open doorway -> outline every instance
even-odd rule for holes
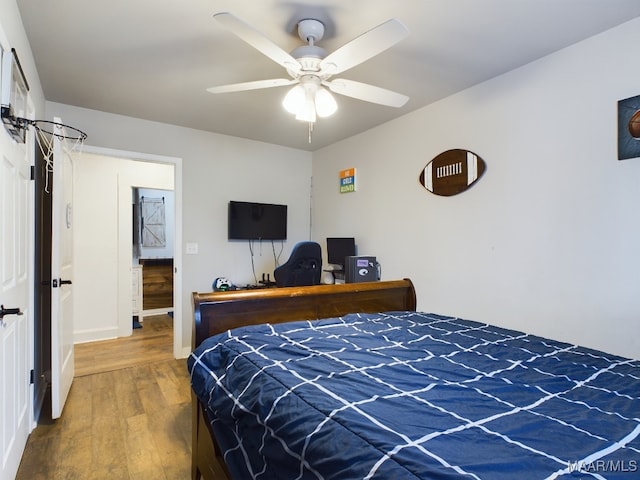
[[[146,326],[162,335],[172,323],[174,314],[174,293],[173,289],[174,265],[174,236],[175,196],[173,190],[162,190],[134,186],[132,190],[133,240],[132,256],[133,290],[133,334],[140,334],[139,330]],[[145,337],[149,334],[144,332]]]
[[[134,189],[142,186],[170,192],[174,195],[174,205],[170,208],[174,215],[172,252],[168,254],[173,260],[173,298],[171,310],[173,314],[173,356],[180,359],[183,355],[182,341],[181,288],[182,281],[181,274],[181,160],[176,158],[119,151],[86,146],[76,164],[79,178],[75,192],[77,208],[75,213],[78,225],[82,224],[75,247],[80,258],[77,284],[85,289],[74,308],[78,311],[75,335],[76,343],[81,343],[132,336],[133,330],[133,269],[132,238],[134,237],[132,199]]]

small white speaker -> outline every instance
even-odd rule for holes
[[[322,277],[322,283],[325,284],[334,284],[335,280],[333,272],[329,271],[324,271]]]

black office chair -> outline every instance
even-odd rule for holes
[[[321,247],[317,242],[305,241],[298,243],[294,246],[288,261],[274,270],[274,276],[277,287],[298,286],[307,286],[320,284],[322,269],[322,258]]]

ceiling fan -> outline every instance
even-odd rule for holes
[[[330,54],[316,44],[324,36],[324,23],[315,19],[304,19],[298,22],[298,36],[307,43],[287,53],[257,30],[229,12],[214,14],[215,19],[237,36],[286,69],[290,78],[282,78],[262,80],[231,84],[207,88],[210,93],[225,93],[295,85],[284,97],[283,106],[299,120],[308,122],[310,133],[317,116],[324,117],[333,114],[337,108],[336,101],[328,90],[334,93],[377,104],[398,108],[403,106],[409,99],[405,95],[372,85],[342,78],[334,79],[330,78],[358,65],[389,48],[407,36],[409,31],[398,19],[391,19],[362,34]]]

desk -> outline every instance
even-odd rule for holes
[[[255,285],[235,286],[235,290],[255,290],[262,289],[277,288],[277,286],[275,282],[266,282],[264,283],[260,282],[259,284]]]

